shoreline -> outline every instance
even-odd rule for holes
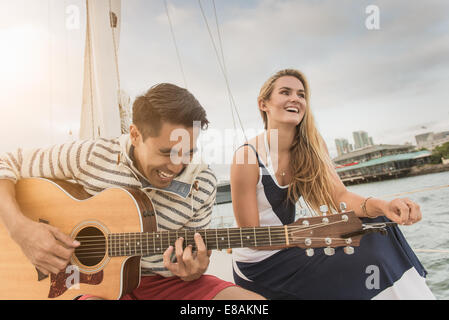
[[[422,175],[426,174],[437,173],[447,171],[449,171],[449,164],[424,164],[426,165],[421,165],[412,167],[409,173],[404,176],[408,177]]]
[[[343,181],[344,185],[347,186],[363,184],[374,182],[381,181],[389,180],[399,178],[412,177],[416,176],[442,172],[449,171],[449,164],[444,164],[425,164],[411,167],[407,170],[403,170],[402,172],[390,175],[386,174],[381,176],[377,176],[365,177],[364,178],[352,181],[350,180]],[[217,201],[217,205],[222,204],[229,203],[233,202],[231,200],[229,180],[223,180],[218,184]]]
[[[425,164],[411,167],[407,170],[402,170],[393,174],[387,174],[371,176],[364,177],[360,177],[355,180],[349,180],[343,181],[345,186],[356,185],[374,182],[379,181],[391,180],[392,179],[410,177],[429,174],[442,172],[449,171],[449,164]]]

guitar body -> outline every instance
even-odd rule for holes
[[[74,254],[68,268],[57,275],[46,276],[40,273],[25,256],[20,248],[10,237],[4,226],[0,223],[0,241],[1,245],[0,256],[0,299],[73,299],[84,294],[90,294],[107,299],[118,299],[138,286],[140,279],[140,256],[124,257],[108,257],[107,234],[112,233],[145,232],[156,231],[154,211],[149,198],[142,191],[119,188],[111,188],[91,197],[78,186],[61,181],[53,181],[37,178],[19,180],[16,186],[16,198],[23,213],[31,220],[52,225],[74,238],[78,236],[82,244],[84,239],[97,239],[104,245],[94,257],[84,257],[82,253]]]

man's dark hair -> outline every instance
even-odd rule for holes
[[[206,112],[194,96],[188,90],[169,83],[162,83],[152,87],[143,95],[136,98],[133,105],[133,111],[132,120],[142,135],[144,140],[149,136],[153,137],[158,136],[163,122],[168,122],[174,124],[179,124],[188,127],[193,127],[193,121],[199,121],[201,129],[207,129],[209,122],[207,118]]]

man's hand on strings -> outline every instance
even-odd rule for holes
[[[177,239],[175,243],[175,247],[171,246],[164,252],[163,256],[164,266],[176,276],[180,277],[183,281],[190,281],[198,279],[207,269],[210,261],[209,258],[212,252],[211,250],[207,250],[204,242],[200,234],[196,232],[194,238],[197,250],[195,251],[192,250],[192,245],[188,245],[183,251],[183,243],[184,239],[182,238]],[[176,262],[171,262],[170,258],[173,252],[175,250]]]

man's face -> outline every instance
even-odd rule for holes
[[[134,146],[134,156],[136,160],[137,169],[143,174],[152,185],[158,188],[164,188],[169,186],[174,178],[182,172],[182,171],[192,159],[193,155],[196,150],[197,141],[199,130],[194,129],[194,127],[185,127],[182,125],[163,122],[161,129],[158,136],[154,137],[149,136],[143,141],[142,136],[135,125],[131,125],[130,132],[131,141]]]

